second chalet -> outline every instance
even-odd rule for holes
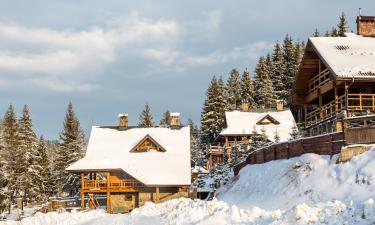
[[[119,126],[94,126],[92,129],[85,157],[69,166],[66,171],[80,174],[82,186],[81,193],[82,209],[86,206],[84,201],[85,195],[89,196],[88,204],[94,209],[97,205],[96,194],[105,194],[107,199],[107,211],[112,213],[125,212],[142,205],[147,201],[159,202],[178,197],[188,197],[188,188],[191,183],[190,150],[190,131],[189,126],[180,126],[179,113],[174,113],[171,117],[170,127],[136,127],[128,126],[128,115],[119,114]]]

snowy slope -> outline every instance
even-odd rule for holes
[[[13,221],[4,222],[0,224],[13,225],[17,224],[26,225],[43,224],[47,225],[56,224],[60,225],[75,224],[84,225],[147,224],[203,224],[207,225],[236,224],[280,225],[295,224],[357,224],[362,225],[375,223],[375,211],[374,207],[375,187],[374,179],[375,171],[375,149],[356,157],[347,163],[339,164],[332,163],[329,157],[310,154],[288,160],[280,160],[258,165],[248,166],[241,170],[239,180],[230,187],[221,189],[217,199],[208,202],[183,198],[169,201],[159,204],[149,203],[127,215],[110,215],[101,210],[77,213],[59,213],[37,214],[18,223]]]
[[[303,202],[311,204],[317,203],[323,201],[328,201],[336,199],[347,202],[351,200],[362,201],[366,200],[371,197],[375,197],[375,151],[369,151],[359,156],[355,157],[349,162],[341,164],[336,164],[330,160],[329,156],[323,156],[312,154],[308,154],[287,160],[280,160],[262,164],[247,166],[240,171],[240,179],[231,187],[227,190],[221,190],[220,199],[231,204],[235,204],[242,207],[255,206],[270,210],[279,209],[288,209]]]

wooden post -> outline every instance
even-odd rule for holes
[[[307,105],[305,102],[304,107],[304,112],[305,116],[304,114],[305,118],[305,129],[307,126],[307,116],[306,118],[307,114]]]
[[[338,92],[336,84],[336,81],[334,84],[334,92],[335,106],[335,111],[337,115],[339,109],[338,106]]]
[[[84,173],[81,173],[81,208],[83,209],[85,208],[84,199]]]
[[[346,81],[345,83],[345,108],[348,116],[348,85]]]
[[[111,206],[110,197],[111,199],[110,194],[110,189],[109,191],[110,185],[110,179],[109,181],[110,177],[110,172],[107,172],[107,212],[110,213],[111,213],[111,208],[110,204]]]
[[[156,199],[154,200],[159,201],[160,197],[159,187],[156,187]]]

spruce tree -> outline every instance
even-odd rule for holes
[[[321,36],[317,28],[316,28],[313,34],[312,33],[312,37],[320,37]]]
[[[146,104],[145,107],[141,113],[139,117],[139,126],[148,127],[152,127],[153,125],[153,118],[151,110],[148,104]]]
[[[1,214],[8,209],[9,205],[9,198],[7,188],[7,180],[6,180],[4,172],[5,168],[4,168],[2,163],[0,163],[0,214]]]
[[[34,162],[35,153],[37,145],[37,141],[35,133],[33,129],[32,119],[31,118],[27,104],[26,106],[25,104],[21,118],[19,120],[19,133],[18,131],[19,146],[18,153],[20,174],[20,179],[22,179],[24,183],[24,192],[25,196],[29,194],[29,189],[34,185],[34,181],[30,175],[32,173],[31,169]]]
[[[169,110],[167,110],[163,115],[163,117],[160,122],[159,125],[163,127],[168,127],[170,125],[171,119]]]
[[[254,108],[256,107],[254,99],[254,92],[253,81],[251,80],[250,73],[249,73],[246,68],[241,78],[241,92],[242,100],[247,102],[248,104],[249,102],[250,107]]]
[[[71,164],[75,162],[81,158],[84,154],[84,134],[79,121],[73,109],[72,103],[70,102],[67,109],[63,125],[63,129],[60,133],[58,148],[56,155],[54,166],[57,189],[59,195],[66,193],[75,194],[78,190],[80,183],[80,178],[77,174],[68,173],[65,169]]]
[[[224,91],[225,87],[222,78],[218,79],[214,76],[212,79],[210,84],[206,93],[206,99],[203,105],[203,110],[201,114],[201,124],[202,138],[202,142],[207,144],[212,142],[216,137],[219,133],[224,125],[225,115],[226,102],[224,96]]]
[[[347,32],[347,28],[348,28],[345,14],[344,13],[343,11],[339,18],[339,22],[337,26],[338,30],[337,31],[337,36],[342,37],[346,36],[345,35],[345,32]]]
[[[52,176],[51,171],[51,167],[50,162],[47,155],[47,148],[46,143],[42,135],[38,142],[38,144],[35,152],[34,161],[31,167],[30,173],[32,177],[33,183],[32,189],[30,190],[31,194],[37,201],[42,202],[47,200],[52,191],[51,182],[51,178]]]
[[[287,96],[287,90],[285,90],[283,80],[284,79],[285,67],[283,52],[279,44],[279,42],[276,42],[272,55],[272,58],[274,66],[274,70],[271,76],[272,85],[274,89],[275,97],[276,99],[280,100],[286,98],[283,96]]]
[[[289,105],[288,101],[289,99],[290,92],[292,89],[296,73],[297,73],[298,69],[295,48],[292,38],[288,35],[286,35],[286,36],[283,43],[283,55],[285,67],[285,71],[283,76],[284,92],[282,97],[281,95],[281,100],[282,100]]]
[[[239,109],[242,101],[241,94],[241,83],[239,77],[239,73],[236,69],[232,69],[229,76],[225,90],[225,96],[227,101],[227,105],[226,109],[229,111]]]
[[[269,73],[267,65],[265,59],[261,56],[256,66],[255,73],[256,74],[255,81],[255,85],[256,94],[255,99],[256,103],[259,108],[269,108],[273,106],[275,101],[275,98],[272,85],[272,82],[269,76]]]
[[[332,28],[329,35],[331,37],[338,37],[339,36],[338,31],[336,27],[332,27]]]
[[[19,155],[18,150],[19,150],[18,131],[18,124],[15,112],[12,105],[10,105],[7,110],[4,117],[2,125],[2,132],[3,152],[3,156],[2,156],[4,164],[3,166],[4,170],[5,177],[7,181],[8,197],[9,195],[11,203],[15,196],[19,196],[23,188],[23,181],[18,178],[19,172],[18,164],[19,160],[17,157]]]
[[[188,119],[188,124],[190,128],[190,141],[191,155],[191,159],[197,164],[201,166],[203,165],[204,161],[204,153],[200,145],[199,140],[199,128],[196,126],[191,118]]]

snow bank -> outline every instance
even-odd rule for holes
[[[330,156],[322,156],[314,154],[308,154],[287,160],[278,160],[263,164],[249,165],[241,170],[239,180],[231,187],[219,191],[218,198],[231,204],[243,207],[255,206],[269,210],[282,209],[289,209],[299,204],[305,203],[312,204],[328,201],[339,200],[347,203],[352,200],[357,201],[364,201],[371,197],[375,196],[375,153],[374,149],[353,158],[348,162],[340,164],[335,164],[335,160],[330,160]]]

